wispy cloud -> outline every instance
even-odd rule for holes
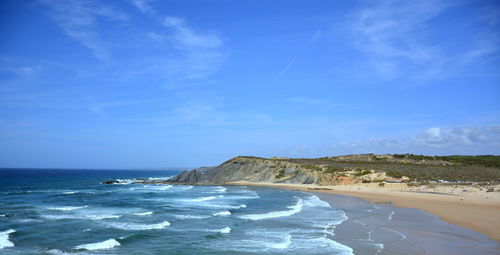
[[[103,20],[112,21],[124,21],[128,19],[128,16],[114,9],[110,6],[104,5],[103,2],[88,0],[69,0],[65,1],[51,0],[39,0],[39,2],[45,6],[49,7],[48,15],[56,22],[67,35],[92,51],[95,57],[102,61],[107,61],[111,53],[108,45],[101,37],[98,31],[97,23]]]
[[[473,40],[472,47],[462,54],[460,55],[459,59],[462,64],[470,64],[481,59],[486,56],[493,56],[492,60],[493,59],[498,58],[500,50],[500,8],[494,6],[490,6],[482,10],[482,15],[479,16],[478,20],[482,25],[482,29],[474,36]]]
[[[130,0],[134,6],[140,10],[142,12],[147,14],[151,14],[154,13],[154,10],[150,4],[156,1],[157,0]]]
[[[427,26],[427,22],[441,13],[448,6],[438,1],[428,0],[407,2],[409,1],[378,1],[356,14],[351,29],[357,36],[357,44],[359,48],[365,52],[368,59],[373,65],[374,69],[381,75],[390,78],[398,77],[402,73],[410,71],[415,72],[438,68],[442,58],[440,50],[433,45],[426,42],[426,37],[425,33]],[[405,61],[403,66],[401,61]]]
[[[222,48],[225,42],[217,35],[215,33],[203,32],[198,31],[188,26],[184,19],[178,17],[168,16],[163,21],[163,25],[171,30],[171,34],[170,39],[175,49],[177,49],[183,57],[182,64],[176,72],[182,74],[176,78],[179,79],[192,79],[203,78],[216,72],[225,58],[225,55]]]
[[[362,52],[364,59],[379,76],[391,79],[404,76],[421,78],[434,77],[445,72],[450,72],[454,69],[461,70],[457,65],[468,65],[488,56],[498,55],[500,47],[500,36],[498,24],[498,7],[485,8],[478,20],[470,20],[482,28],[481,30],[467,31],[468,35],[462,35],[464,41],[471,41],[470,47],[464,46],[448,45],[446,40],[442,39],[441,31],[434,29],[432,22],[446,11],[459,7],[464,2],[447,2],[435,0],[411,1],[390,0],[388,1],[375,1],[369,2],[369,6],[356,13],[351,20],[350,28],[354,35],[357,48]]]
[[[313,44],[319,40],[321,34],[321,30],[316,30],[309,40],[301,47],[287,64],[280,72],[276,77],[278,79],[285,75],[290,69],[294,64],[297,59],[309,46]]]
[[[38,63],[31,63],[23,59],[17,58],[12,58],[0,57],[0,73],[7,73],[14,74],[18,78],[27,78],[31,77],[35,75],[43,70],[42,66]]]

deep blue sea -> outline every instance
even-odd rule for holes
[[[348,219],[343,210],[333,208],[315,195],[305,192],[281,190],[261,187],[233,186],[146,185],[128,184],[127,180],[138,178],[166,178],[175,175],[177,171],[94,170],[4,169],[0,171],[0,254],[218,254],[352,254],[352,248],[336,240],[335,227]],[[366,239],[365,251],[374,254],[384,245]],[[123,180],[123,185],[105,185],[100,182],[115,179]]]

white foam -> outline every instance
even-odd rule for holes
[[[76,246],[75,248],[78,249],[94,250],[111,249],[113,248],[121,245],[119,242],[114,239],[109,239],[101,242],[85,244]]]
[[[94,220],[111,219],[115,219],[120,218],[123,216],[121,215],[117,215],[97,214],[88,214],[76,215],[70,214],[72,215],[42,215],[42,217],[48,219],[52,220],[71,219],[89,219]]]
[[[6,215],[4,214],[0,214],[0,217],[6,217]]]
[[[198,206],[213,208],[230,209],[239,209],[248,207],[246,205],[246,204],[237,205],[219,204],[210,204],[206,203],[208,204],[203,204]]]
[[[267,213],[259,214],[253,214],[243,215],[239,217],[243,219],[256,220],[260,220],[272,218],[283,217],[287,217],[295,214],[300,212],[302,210],[303,204],[303,200],[299,198],[297,198],[297,203],[294,205],[286,207],[290,209],[291,210],[281,211],[275,211]]]
[[[231,230],[232,229],[228,227],[224,227],[226,228],[223,228],[217,231],[223,234],[229,234]]]
[[[276,243],[272,243],[267,246],[274,249],[287,249],[290,245],[292,243],[292,239],[291,241],[292,236],[289,234],[287,234],[285,238],[282,242]]]
[[[67,194],[65,195],[71,194],[75,194],[79,192],[75,191],[66,191],[68,192],[64,192],[61,194]]]
[[[148,224],[128,223],[122,223],[118,222],[112,223],[108,223],[107,225],[114,228],[126,230],[152,230],[163,229],[170,225],[170,222],[166,221],[163,222],[155,224]]]
[[[214,192],[219,193],[223,193],[227,192],[227,188],[221,186],[217,186],[213,192],[216,193]]]
[[[170,185],[146,185],[142,187],[149,190],[155,190],[162,191],[171,189],[174,186]]]
[[[111,219],[115,219],[120,218],[123,216],[121,215],[87,215],[86,218],[94,220]]]
[[[73,206],[62,206],[58,207],[50,207],[46,209],[52,210],[69,211],[85,208],[87,208],[87,206],[79,206],[81,207]]]
[[[193,215],[172,215],[175,217],[179,219],[203,219],[210,218],[210,216]]]
[[[113,184],[125,185],[130,184],[131,184],[137,181],[136,179],[116,179],[115,181],[117,182]]]
[[[304,200],[304,205],[308,207],[331,207],[329,203],[322,200],[318,197],[314,195],[312,195]]]
[[[200,197],[192,199],[184,199],[180,201],[193,202],[199,202],[208,201],[223,197],[223,195],[218,195],[220,196],[216,196]]]
[[[11,247],[14,247],[14,243],[9,240],[9,234],[13,233],[16,231],[12,229],[7,230],[2,232],[0,232],[0,249]]]
[[[231,215],[231,212],[227,211],[221,211],[223,212],[218,212],[213,214],[213,216],[227,216]]]
[[[147,212],[138,213],[134,213],[134,215],[141,216],[151,215],[154,213],[150,211]]]

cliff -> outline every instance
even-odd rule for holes
[[[364,182],[379,182],[389,179],[430,181],[435,180],[462,181],[495,181],[500,179],[500,170],[499,166],[500,156],[444,156],[438,157],[407,154],[388,154],[384,155],[366,154],[351,155],[308,159],[302,158],[265,158],[242,156],[233,158],[215,167],[198,168],[191,171],[185,171],[167,181],[171,183],[196,184],[224,184],[238,181],[294,184],[316,184],[325,185],[348,184]]]
[[[235,157],[218,166],[214,167],[199,168],[191,171],[185,171],[170,179],[169,182],[179,183],[202,184],[221,184],[238,181],[262,182],[285,183],[318,183],[320,176],[319,172],[303,168],[300,164],[277,160],[253,157]]]

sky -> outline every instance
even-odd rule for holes
[[[500,3],[494,0],[422,1],[363,1],[289,0],[258,1],[244,0],[125,0],[117,1],[79,0],[42,0],[34,1],[2,0],[0,6],[0,167],[69,168],[152,168],[212,166],[238,155],[300,157],[318,157],[359,153],[409,153],[431,155],[470,154],[500,154]]]

